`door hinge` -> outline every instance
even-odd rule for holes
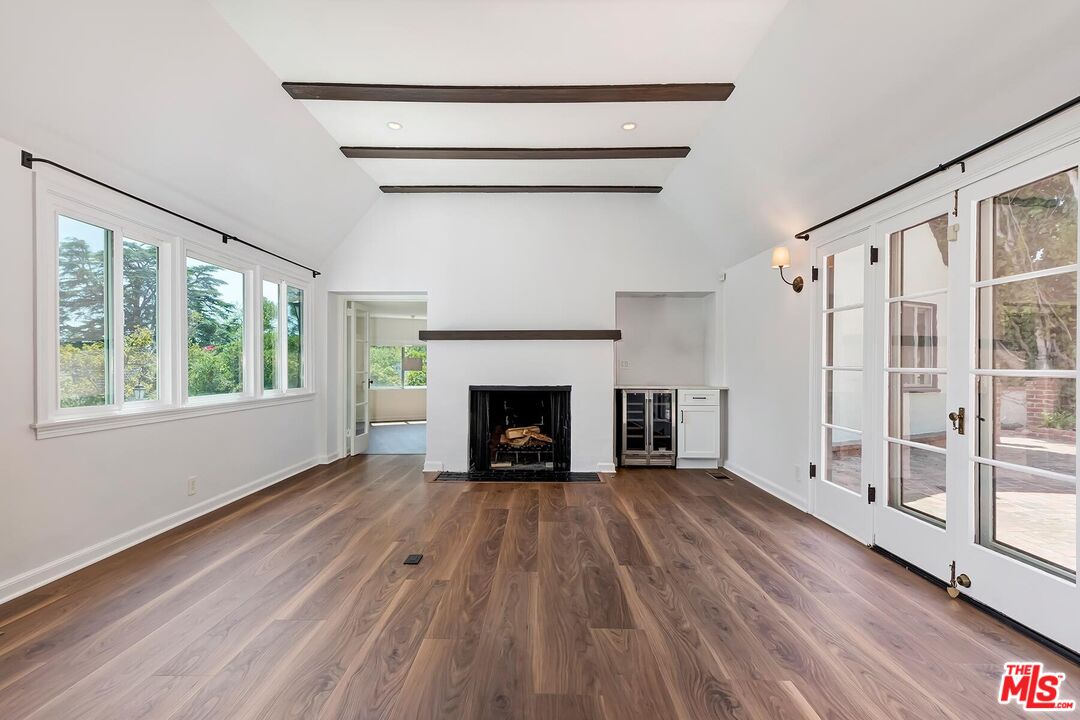
[[[879,249],[875,246],[870,246],[870,264],[876,264],[879,259]]]
[[[811,281],[814,282],[818,281],[819,272],[817,266],[812,266],[811,273]]]
[[[817,469],[816,464],[810,462],[809,469],[809,478],[815,478],[817,473]]]
[[[868,503],[872,504],[876,502],[876,487],[871,484],[868,488]]]

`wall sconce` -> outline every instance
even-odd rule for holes
[[[789,250],[784,245],[773,249],[771,267],[779,269],[781,278],[787,285],[791,286],[796,293],[800,293],[804,286],[804,281],[801,276],[797,276],[790,282],[785,279],[783,273],[783,269],[791,266]]]

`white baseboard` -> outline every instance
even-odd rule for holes
[[[315,457],[273,473],[204,501],[143,525],[0,582],[0,604],[6,602],[160,534],[260,490],[282,481],[298,473],[322,463],[322,458]]]
[[[723,467],[729,470],[778,498],[805,512],[809,512],[809,506],[808,499],[800,496],[755,473],[728,461]]]
[[[596,468],[596,472],[601,473],[616,473],[616,465],[613,463],[598,463]]]
[[[423,472],[440,472],[444,471],[444,463],[440,462],[430,461],[425,461]]]

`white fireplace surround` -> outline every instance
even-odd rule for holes
[[[426,471],[467,471],[469,443],[469,387],[484,385],[508,385],[571,386],[571,470],[577,472],[614,472],[614,348],[611,340],[511,341],[429,341],[428,407]]]

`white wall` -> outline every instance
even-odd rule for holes
[[[5,289],[0,318],[6,337],[0,345],[0,489],[4,509],[0,530],[0,601],[203,512],[220,503],[321,461],[322,417],[318,400],[36,441],[31,425],[34,421],[33,174],[19,165],[19,146],[0,139],[0,237],[4,238],[5,260],[0,266],[0,283]],[[190,498],[186,493],[187,477],[198,475],[198,493]],[[316,352],[315,377],[322,373]]]
[[[371,403],[370,422],[398,421],[407,420],[422,420],[426,419],[427,397],[427,392],[425,388],[408,388],[404,389],[371,389],[369,394]]]
[[[771,249],[728,269],[722,309],[726,341],[724,347],[725,384],[729,387],[728,467],[805,510],[808,504],[808,418],[810,394],[808,390],[813,292],[809,277],[810,253],[806,243],[793,241],[788,244],[796,274],[802,274],[808,288],[798,295],[781,282],[777,270],[770,268]]]
[[[708,330],[715,318],[708,309],[714,302],[713,296],[685,297],[670,295],[652,296],[620,295],[616,300],[616,315],[618,327],[623,331],[623,338],[616,346],[616,378],[619,385],[704,385],[709,381],[713,337]]]
[[[427,293],[429,329],[603,329],[615,327],[615,291],[715,291],[719,279],[710,255],[691,238],[661,196],[577,195],[390,195],[382,196],[327,263],[329,291]],[[608,341],[428,342],[428,466],[459,470],[467,466],[468,385],[473,384],[572,384],[572,466],[576,471],[610,467],[613,455],[614,346]],[[331,452],[336,452],[338,433],[330,433]]]
[[[375,315],[371,319],[371,345],[413,345],[420,344],[419,337],[419,332],[427,327],[427,319],[418,319],[383,317]]]

